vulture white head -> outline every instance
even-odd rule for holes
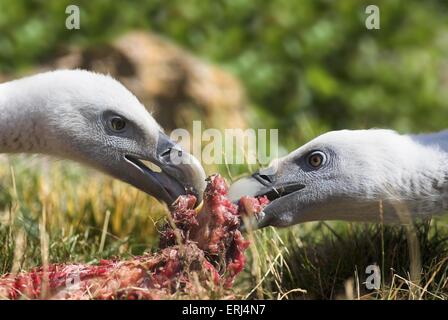
[[[230,188],[230,197],[234,202],[244,195],[260,196],[267,195],[271,202],[260,216],[256,223],[256,227],[273,226],[288,226],[306,221],[329,220],[403,222],[400,209],[410,213],[411,217],[439,213],[445,209],[448,202],[448,156],[445,150],[448,136],[447,132],[432,135],[412,136],[402,135],[390,130],[373,129],[369,130],[346,130],[329,132],[320,136],[273,163],[270,167],[263,169],[249,177],[235,182]]]
[[[160,127],[135,96],[122,85],[111,77],[80,70],[64,70],[40,74],[0,85],[0,152],[10,152],[43,153],[70,159],[87,164],[136,187],[170,205],[179,195],[190,192],[200,197],[205,187],[205,174],[203,169],[195,158],[181,149],[165,135]]]

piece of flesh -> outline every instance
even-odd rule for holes
[[[242,271],[245,263],[244,252],[249,244],[238,229],[241,215],[257,215],[269,201],[265,198],[243,197],[237,206],[227,199],[228,186],[220,175],[213,175],[207,179],[207,187],[204,193],[204,203],[199,213],[195,209],[196,199],[193,195],[180,196],[172,206],[170,221],[165,225],[160,235],[159,252],[139,256],[132,259],[121,261],[117,259],[103,260],[97,265],[81,264],[53,264],[17,274],[7,274],[0,277],[0,298],[7,299],[167,299],[186,293],[191,297],[200,295],[201,291],[213,290],[219,288],[226,290],[231,288],[236,275]]]

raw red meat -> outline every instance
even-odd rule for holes
[[[221,288],[228,289],[232,286],[235,276],[242,271],[245,263],[244,251],[250,245],[238,229],[240,224],[240,215],[255,215],[270,201],[265,198],[242,197],[238,207],[227,199],[227,184],[221,176],[215,175],[208,178],[208,184],[204,194],[204,204],[199,214],[195,209],[196,198],[192,195],[180,196],[172,206],[171,215],[172,221],[167,223],[160,237],[160,251],[154,254],[146,254],[130,260],[104,260],[97,265],[75,264],[51,264],[46,270],[42,267],[17,274],[8,274],[0,277],[0,298],[17,299],[34,299],[39,298],[56,299],[164,299],[172,297],[176,294],[188,293],[190,298],[202,290]]]

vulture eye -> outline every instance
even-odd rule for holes
[[[122,132],[126,127],[126,120],[119,116],[114,116],[109,120],[109,124],[111,129],[116,132]]]
[[[319,151],[316,151],[312,152],[308,155],[307,160],[308,163],[311,167],[316,169],[320,167],[324,164],[325,160],[325,154]]]

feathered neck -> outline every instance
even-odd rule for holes
[[[37,81],[31,81],[28,77],[23,80],[18,80],[0,84],[0,153],[51,153],[52,149],[50,142],[48,128],[46,119],[55,110],[48,110],[47,97],[48,92],[41,89]]]

